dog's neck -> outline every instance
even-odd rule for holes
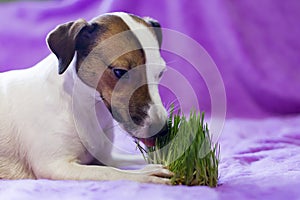
[[[109,121],[113,120],[111,115],[109,111],[106,107],[100,96],[99,92],[95,89],[89,86],[82,81],[78,75],[76,69],[76,62],[77,56],[76,53],[71,63],[66,72],[62,75],[64,80],[64,90],[72,96],[72,105],[75,112],[79,112],[80,116],[83,112],[89,114],[90,116],[89,118],[97,116],[97,113],[101,113],[100,120],[99,118],[101,124],[104,120],[102,119],[109,119]],[[105,123],[100,125],[104,128],[108,126]],[[91,122],[96,119],[90,119],[87,121]]]
[[[95,151],[90,153],[94,154],[99,151],[98,146],[103,147],[108,146],[100,143],[111,143],[113,139],[113,131],[112,127],[114,127],[116,122],[112,118],[111,114],[103,102],[101,98],[99,93],[93,88],[85,84],[78,76],[76,70],[76,53],[73,60],[65,73],[61,75],[64,80],[64,90],[72,96],[72,107],[74,116],[74,120],[77,132],[83,143],[91,148],[90,151],[93,151],[93,147]]]
[[[73,58],[73,59],[65,73],[62,75],[58,75],[63,78],[64,82],[64,91],[73,96],[74,97],[83,98],[87,98],[84,100],[90,100],[88,101],[96,100],[100,97],[99,93],[93,88],[84,83],[79,77],[76,71],[76,65],[77,55],[76,52]]]

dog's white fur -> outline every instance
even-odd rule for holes
[[[123,179],[143,182],[170,183],[169,179],[163,178],[173,175],[161,165],[150,165],[141,170],[121,170],[114,168],[133,161],[130,156],[129,160],[123,157],[114,158],[112,154],[112,145],[107,138],[112,138],[113,132],[106,132],[96,140],[88,134],[96,131],[97,125],[93,118],[94,111],[89,106],[95,102],[95,90],[87,86],[79,80],[75,71],[75,55],[72,63],[63,75],[57,75],[57,58],[52,54],[35,66],[26,70],[11,71],[0,74],[0,178],[8,178],[12,179],[25,178],[74,179],[105,180],[116,180]],[[108,130],[112,125],[112,119],[104,104],[100,101],[97,108],[101,114],[100,119],[101,129]],[[101,160],[113,167],[84,165],[92,160],[95,154],[101,154]],[[142,25],[133,21],[129,15],[117,13],[133,30]],[[155,103],[162,106],[157,89],[151,86],[150,93]],[[145,37],[137,36],[143,45],[149,45],[146,41],[150,33]],[[92,152],[88,151],[86,147],[90,141],[94,141],[91,148]],[[158,81],[148,76],[152,73],[148,71],[147,74],[150,81]],[[159,55],[159,63],[164,67],[164,63]],[[147,52],[152,53],[146,50],[146,56],[153,57],[153,55],[149,56]],[[156,59],[149,62],[157,63]],[[156,52],[155,57],[160,54]]]

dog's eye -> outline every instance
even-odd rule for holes
[[[128,79],[129,77],[128,73],[127,72],[129,71],[122,69],[113,69],[113,71],[116,77],[119,79],[121,78]]]

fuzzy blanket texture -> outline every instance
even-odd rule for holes
[[[225,85],[227,100],[227,119],[219,142],[221,146],[220,179],[218,188],[200,187],[172,186],[145,184],[126,181],[108,181],[104,182],[94,181],[0,180],[0,199],[130,199],[293,199],[300,199],[300,67],[300,28],[299,24],[300,4],[298,0],[232,1],[200,1],[176,0],[172,1],[162,0],[141,1],[136,0],[50,0],[48,1],[21,1],[0,3],[0,72],[16,69],[28,68],[38,62],[50,53],[45,42],[46,34],[58,24],[81,18],[90,19],[100,14],[115,11],[125,11],[141,16],[150,16],[158,20],[163,27],[178,31],[192,38],[204,47],[217,65]],[[182,57],[172,60],[170,55],[165,54],[166,61],[170,67],[185,75],[195,90],[201,110],[210,113],[211,105],[210,95],[202,78],[195,75],[185,68],[187,64]],[[172,94],[161,92],[163,101],[168,101],[173,98]],[[135,145],[129,142],[124,145]]]

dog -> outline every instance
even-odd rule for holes
[[[21,70],[10,71],[0,74],[0,178],[5,179],[102,180],[127,180],[151,183],[169,184],[172,173],[165,167],[161,165],[147,165],[143,168],[134,170],[124,170],[119,167],[128,164],[146,164],[142,159],[135,156],[114,154],[113,138],[115,133],[114,125],[117,121],[121,128],[134,138],[143,141],[146,146],[151,146],[157,136],[166,133],[167,112],[162,103],[158,90],[157,84],[166,68],[166,64],[160,54],[160,49],[162,41],[162,31],[158,22],[148,17],[143,18],[130,14],[118,12],[101,15],[88,22],[82,18],[58,26],[47,35],[47,43],[51,54],[33,67]],[[95,160],[99,161],[95,166]]]

